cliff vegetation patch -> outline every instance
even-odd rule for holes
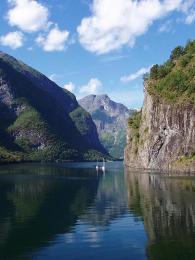
[[[185,47],[179,46],[174,49],[171,54],[169,59],[162,65],[157,64],[152,67],[149,74],[144,76],[145,84],[150,95],[154,96],[158,99],[162,99],[170,103],[174,103],[195,104],[195,41],[189,41]]]

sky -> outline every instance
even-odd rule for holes
[[[195,0],[78,0],[0,0],[0,50],[17,58],[43,73],[60,86],[74,93],[78,99],[90,94],[106,94],[113,100],[124,104],[129,108],[140,108],[143,103],[143,75],[148,72],[152,64],[161,64],[167,60],[170,55],[172,49],[179,45],[185,45],[187,41],[195,38]]]

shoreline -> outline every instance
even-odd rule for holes
[[[76,160],[58,161],[42,161],[36,160],[38,161],[22,161],[6,162],[0,162],[0,167],[3,166],[8,165],[12,165],[16,164],[14,165],[25,164],[30,164],[28,165],[33,164],[57,164],[61,165],[59,164],[72,163],[95,163],[98,161],[94,160],[90,161],[86,160],[80,160],[76,161]],[[110,162],[123,161],[123,159],[114,159],[116,160],[112,160],[106,161],[107,163]]]
[[[185,169],[187,170],[171,169],[172,168],[168,169],[150,168],[137,168],[130,166],[124,164],[124,168],[127,169],[128,172],[129,170],[138,172],[139,171],[151,173],[158,174],[193,174],[195,177],[195,170],[191,170]]]

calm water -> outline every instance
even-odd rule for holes
[[[140,172],[124,171],[122,163],[109,163],[107,172],[97,174],[92,163],[88,163],[60,165],[29,165],[4,166],[0,168],[0,259],[34,259],[38,260],[49,259],[82,259],[86,260],[109,259],[195,259],[195,176],[170,176],[163,174]]]

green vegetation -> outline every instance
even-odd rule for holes
[[[101,142],[106,149],[109,153],[111,155],[115,158],[119,158],[120,159],[124,152],[124,148],[126,143],[126,131],[124,130],[120,130],[122,131],[117,132],[115,136],[113,133],[105,132],[101,134],[100,139]]]
[[[149,94],[153,95],[158,99],[162,99],[168,102],[174,103],[190,103],[195,104],[195,41],[191,41],[187,43],[185,48],[179,46],[175,48],[172,52],[168,61],[164,64],[159,66],[157,64],[152,67],[149,75],[145,75],[144,79],[146,83]]]
[[[192,151],[187,154],[189,155],[185,155],[181,156],[176,160],[172,162],[170,166],[174,168],[178,169],[182,171],[182,170],[191,169],[189,168],[194,169],[195,161],[195,150]]]
[[[132,115],[133,116],[129,118],[128,124],[132,131],[133,138],[134,138],[138,139],[136,140],[139,141],[139,129],[141,121],[141,111],[137,112],[136,112]]]
[[[56,161],[79,160],[85,160],[87,154],[90,150],[88,158],[96,158],[94,157],[104,151],[99,142],[98,144],[86,141],[91,132],[95,135],[94,131],[95,126],[91,124],[92,120],[90,116],[86,111],[79,107],[75,97],[69,92],[62,89],[38,72],[8,55],[0,53],[0,76],[6,84],[4,96],[9,100],[9,105],[0,102],[0,163],[23,161]],[[96,150],[99,144],[98,153]]]
[[[103,157],[102,153],[101,153],[96,150],[91,149],[93,150],[88,150],[84,155],[84,160],[86,161],[90,161],[103,160],[103,158],[111,160],[112,158],[113,160],[113,158],[107,155],[104,155]]]
[[[186,164],[184,163],[190,163],[194,161],[195,161],[195,151],[191,152],[188,156],[183,156],[179,158],[178,162]]]
[[[22,161],[23,154],[20,152],[16,152],[10,151],[4,147],[0,146],[0,163],[7,163],[14,162],[18,162]]]
[[[89,113],[85,111],[82,107],[78,106],[77,108],[70,113],[70,116],[73,121],[75,124],[77,128],[82,135],[86,135],[88,133],[89,129],[89,121],[91,117]]]
[[[15,131],[23,129],[21,128],[26,129],[32,130],[34,129],[38,129],[36,130],[43,129],[45,126],[44,122],[41,118],[40,115],[36,110],[31,107],[27,107],[17,118],[14,122],[9,128],[10,133],[11,131]],[[33,121],[33,125],[32,123]]]
[[[115,158],[119,158],[119,159],[123,158],[124,149],[126,142],[126,131],[125,129],[121,129],[120,132],[116,126],[117,131],[111,132],[113,131],[103,131],[99,136],[101,144],[103,145],[110,155],[114,157]],[[108,114],[104,111],[102,111],[99,109],[98,109],[92,113],[92,119],[99,122],[99,124],[108,125],[110,124],[111,127],[113,127],[111,126],[117,123],[115,121],[116,119]]]
[[[112,133],[105,132],[101,134],[100,139],[102,143],[108,152],[111,148],[112,150],[112,147],[115,141],[115,139]]]
[[[136,153],[137,153],[138,147],[138,145],[140,141],[140,137],[139,130],[141,122],[142,113],[140,110],[139,112],[135,112],[132,116],[132,117],[129,118],[128,125],[131,130],[132,141],[133,140],[134,140],[136,149],[135,152]]]

